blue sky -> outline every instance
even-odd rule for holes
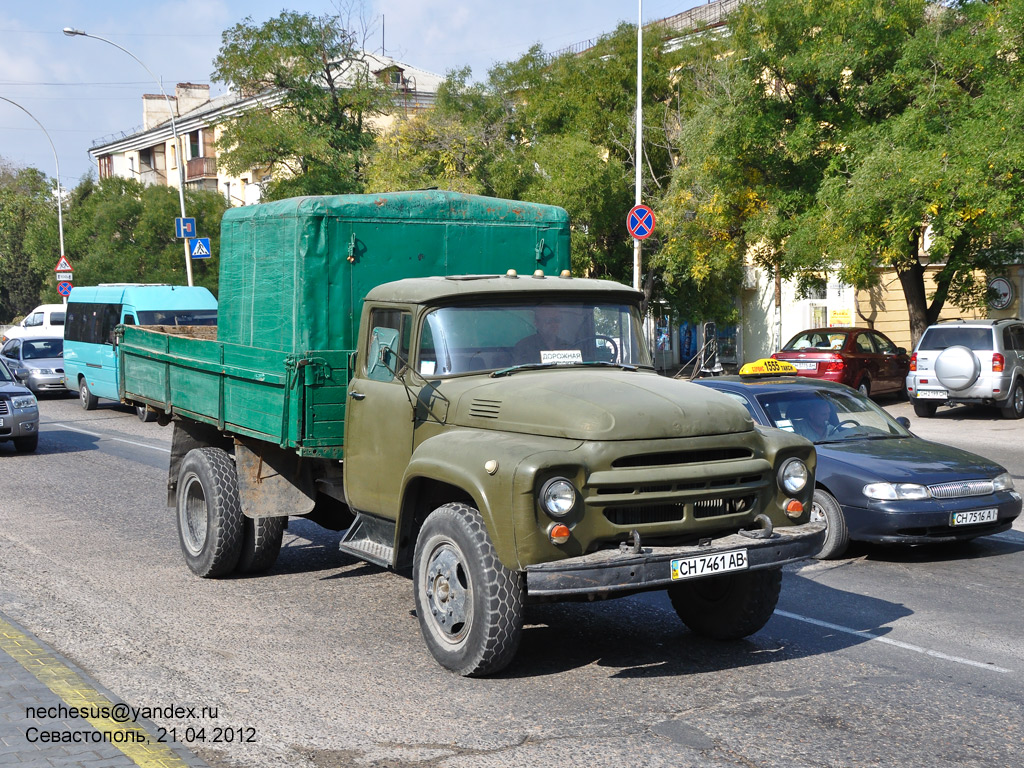
[[[159,93],[155,80],[126,54],[98,40],[63,36],[61,29],[69,26],[110,39],[132,52],[159,78],[170,95],[176,82],[208,83],[221,32],[249,15],[258,23],[278,15],[283,9],[318,14],[337,12],[337,0],[163,0],[141,3],[136,0],[4,0],[0,5],[0,96],[15,102],[33,115],[46,132],[17,107],[0,99],[0,157],[17,166],[33,166],[53,177],[59,164],[62,185],[72,187],[92,168],[87,149],[93,144],[142,127],[142,93]],[[479,80],[493,63],[514,59],[536,42],[550,52],[612,31],[620,21],[636,22],[638,0],[521,0],[513,4],[465,0],[365,0],[352,15],[354,28],[366,28],[366,48],[379,51],[382,45],[388,55],[437,74],[468,65]],[[699,0],[643,0],[644,22],[667,17],[698,4]],[[56,147],[56,162],[46,134]],[[214,94],[223,88],[213,83]]]

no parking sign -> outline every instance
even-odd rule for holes
[[[655,224],[655,218],[652,210],[646,205],[640,204],[633,207],[630,211],[627,218],[627,227],[631,236],[639,240],[645,239],[652,234]]]

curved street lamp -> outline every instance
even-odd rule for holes
[[[60,256],[63,260],[65,254],[62,215],[62,196],[60,182],[60,178],[59,162],[55,147],[48,133],[45,128],[34,115],[21,105],[14,101],[6,97],[0,96],[0,100],[4,101],[11,104],[24,112],[37,124],[47,138],[52,150],[56,167],[57,204]],[[65,296],[64,300],[65,304],[67,300]]]
[[[182,219],[186,218],[184,194],[185,181],[184,164],[184,156],[178,134],[174,117],[174,111],[160,79],[136,56],[124,47],[108,39],[66,26],[62,31],[68,37],[81,36],[96,39],[109,44],[127,54],[143,67],[156,82],[165,100],[170,116],[171,128],[176,150],[179,175],[179,194],[180,210]],[[189,286],[193,285],[191,262],[187,237],[184,244],[187,281]]]

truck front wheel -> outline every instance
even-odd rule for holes
[[[179,539],[186,562],[193,572],[204,578],[213,578],[229,574],[238,563],[242,547],[244,517],[238,497],[236,467],[224,449],[203,447],[190,450],[182,462],[178,478],[176,502]]]
[[[775,610],[781,587],[781,568],[740,572],[673,584],[668,590],[673,607],[686,626],[698,634],[718,640],[736,640],[755,633],[765,625]]]
[[[464,676],[483,675],[499,671],[508,665],[516,652],[522,632],[522,575],[504,567],[497,557],[480,513],[475,509],[462,503],[449,503],[433,511],[425,521],[416,542],[413,567],[413,579],[417,614],[424,640],[435,659],[443,666]]]

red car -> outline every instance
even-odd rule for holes
[[[883,334],[868,328],[852,327],[832,327],[805,330],[793,337],[780,351],[773,354],[772,358],[789,362],[797,368],[799,375],[842,383],[860,390],[864,394],[903,393],[910,362],[905,349],[897,346]]]

